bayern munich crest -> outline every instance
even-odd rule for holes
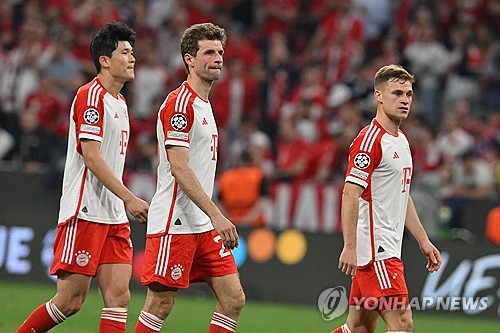
[[[171,276],[173,280],[177,280],[181,278],[182,277],[182,273],[184,270],[183,266],[181,264],[177,264],[172,267]]]
[[[171,124],[174,129],[179,131],[185,129],[187,125],[187,119],[185,115],[180,113],[173,115],[173,117],[171,119]]]
[[[370,164],[370,158],[368,154],[364,153],[358,153],[354,158],[354,164],[357,168],[362,169],[363,169],[367,168]]]
[[[88,264],[91,257],[90,253],[85,251],[78,251],[76,254],[76,262],[79,266],[83,267],[87,265]]]
[[[97,110],[93,109],[89,109],[84,112],[84,116],[83,117],[86,123],[92,125],[97,123],[99,119],[99,114]]]

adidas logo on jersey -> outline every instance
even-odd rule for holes
[[[398,159],[399,157],[400,156],[396,153],[398,152],[394,152],[393,159]]]
[[[88,213],[88,210],[86,206],[84,206],[81,211],[84,213]]]
[[[203,118],[202,125],[208,125],[208,123],[206,119],[207,118]]]
[[[115,112],[114,117],[115,119],[120,117],[118,115],[117,112]]]

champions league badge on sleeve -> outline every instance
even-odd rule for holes
[[[183,114],[179,113],[174,115],[173,115],[171,119],[171,124],[174,129],[180,131],[186,128],[187,124],[188,124],[186,116]]]
[[[364,153],[358,153],[354,158],[354,164],[357,168],[362,169],[363,169],[367,168],[370,164],[370,158],[368,154]]]
[[[84,120],[86,123],[91,125],[96,124],[99,120],[99,114],[97,110],[93,109],[89,109],[85,111],[83,116]]]

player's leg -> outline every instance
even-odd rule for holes
[[[385,310],[379,312],[383,319],[386,324],[387,332],[412,332],[413,328],[412,311],[409,307],[403,309]]]
[[[217,302],[215,307],[215,311],[211,321],[209,333],[218,333],[235,332],[238,320],[245,303],[245,296],[240,282],[238,273],[234,273],[226,276],[214,277],[206,277],[205,279],[207,283],[213,291],[216,297]]]
[[[374,332],[377,326],[379,314],[375,311],[367,310],[361,307],[350,305],[348,317],[345,324],[338,328],[332,331],[331,333],[370,333]]]
[[[75,219],[58,226],[56,237],[54,243],[54,256],[50,273],[58,276],[57,287],[57,293],[52,300],[34,310],[17,331],[33,333],[33,329],[37,332],[44,332],[61,323],[68,317],[78,312],[87,295],[90,286],[91,278],[96,273],[101,247],[105,237],[97,231],[102,227],[97,224]]]
[[[374,332],[376,328],[379,314],[375,311],[371,311],[366,308],[365,299],[366,286],[373,278],[370,267],[366,267],[362,268],[357,268],[356,275],[352,277],[349,298],[349,310],[348,317],[345,324],[330,333],[363,333]]]
[[[114,333],[122,333],[126,332],[127,309],[130,299],[129,285],[132,269],[132,249],[131,245],[129,223],[109,226],[106,239],[103,245],[96,276],[102,295],[104,303],[104,307],[101,312],[100,328],[99,332]]]
[[[91,276],[60,271],[57,283],[57,293],[51,300],[34,310],[17,330],[16,333],[30,333],[34,332],[41,333],[45,332],[64,321],[70,316],[78,312],[87,296],[91,281]]]
[[[96,276],[102,295],[104,303],[104,307],[101,312],[100,327],[100,332],[119,333],[126,331],[127,309],[130,299],[129,283],[132,269],[130,264],[104,264],[99,266]]]
[[[141,282],[144,285],[148,286],[148,290],[145,304],[139,316],[134,333],[152,333],[159,332],[165,320],[170,313],[175,303],[176,296],[178,288],[187,288],[189,285],[190,271],[196,249],[196,235],[166,235],[147,238]]]
[[[383,297],[379,302],[378,311],[386,324],[387,332],[412,332],[413,327],[412,312],[409,303],[408,292],[404,275],[404,267],[402,261],[398,258],[390,258],[380,262],[379,271],[383,283],[385,279],[385,284],[390,286],[386,290],[385,288]],[[387,276],[384,280],[383,276]]]
[[[190,278],[192,282],[205,281],[212,288],[217,300],[216,307],[210,324],[209,333],[220,333],[235,332],[238,318],[245,302],[245,296],[240,281],[235,261],[231,251],[225,248],[221,241],[221,238],[214,229],[212,231],[200,234],[197,239],[198,245],[195,259],[192,266]]]
[[[154,282],[148,285],[147,297],[143,308],[139,316],[134,332],[137,333],[154,333],[159,332],[166,318],[167,318],[174,306],[177,292],[178,289],[165,286],[157,282]]]

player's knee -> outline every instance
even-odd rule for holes
[[[361,333],[373,333],[376,329],[377,325],[377,321],[367,321],[363,323],[361,323],[358,325],[348,325],[352,332]]]
[[[377,326],[377,320],[371,320],[373,321],[368,321],[364,326],[364,332],[368,333],[372,333],[376,330]]]
[[[67,317],[71,316],[79,312],[82,306],[84,301],[84,297],[75,297],[62,305],[60,311]]]
[[[404,331],[408,331],[408,332],[413,330],[413,325],[412,312],[410,311],[405,311],[400,318],[401,329]]]
[[[131,296],[130,291],[128,290],[122,294],[117,298],[116,302],[116,306],[112,306],[114,307],[127,308],[129,304]]]
[[[176,298],[175,295],[171,297],[159,297],[152,299],[146,299],[146,303],[143,310],[154,315],[163,320],[165,320],[170,314],[174,306]]]
[[[243,308],[245,304],[246,300],[246,297],[242,289],[229,297],[226,297],[222,305],[222,306],[228,313],[235,314],[239,314]]]
[[[127,308],[130,301],[131,295],[129,290],[127,289],[126,289],[114,294],[105,294],[103,295],[105,307],[112,307]]]

